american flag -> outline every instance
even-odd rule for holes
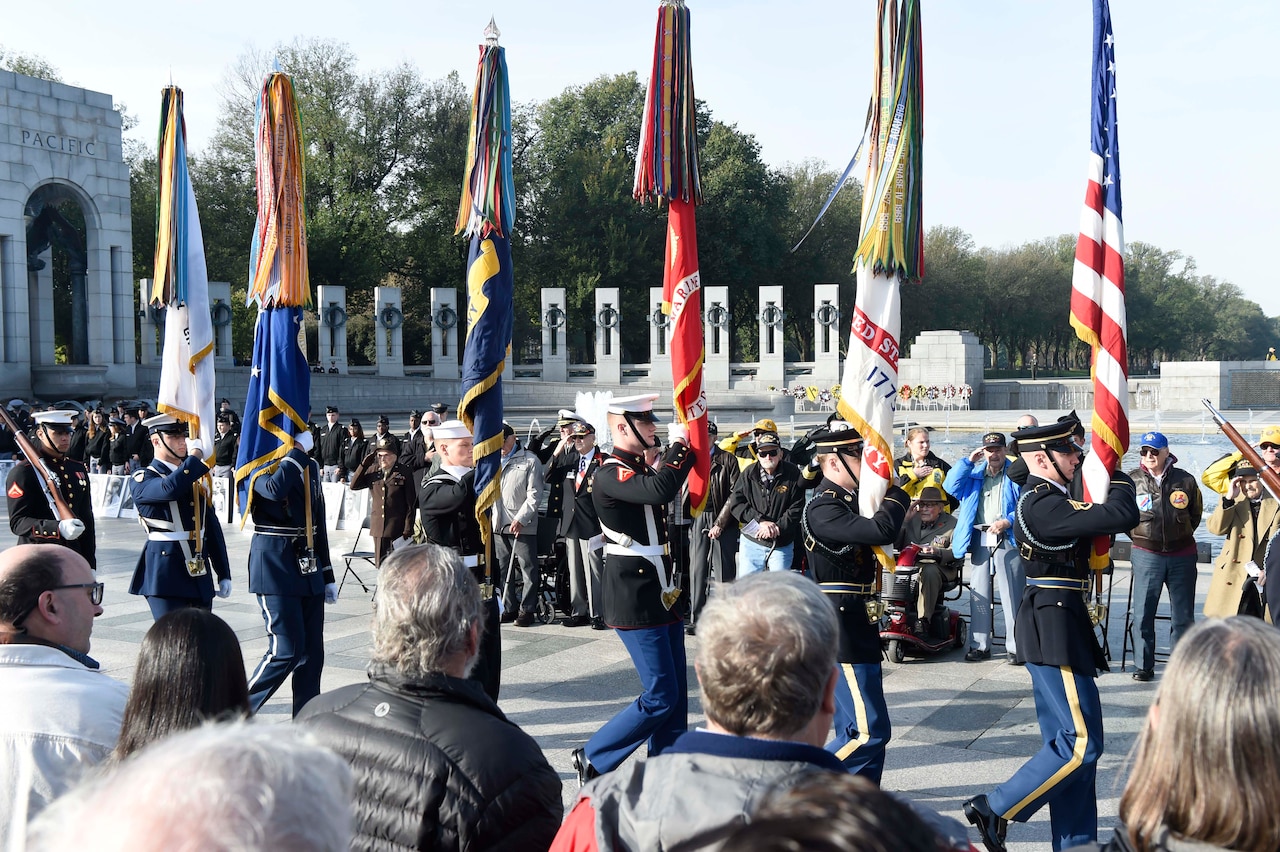
[[[1093,41],[1091,147],[1088,184],[1081,217],[1072,284],[1071,323],[1080,339],[1092,348],[1094,403],[1091,449],[1082,469],[1085,499],[1091,502],[1105,501],[1112,471],[1116,470],[1129,444],[1126,325],[1124,286],[1124,247],[1121,208],[1121,188],[1117,130],[1114,43],[1108,0],[1094,0],[1094,37]],[[1106,554],[1105,544],[1102,551],[1095,549],[1095,566]]]

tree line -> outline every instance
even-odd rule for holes
[[[348,45],[331,40],[300,40],[262,52],[246,52],[229,67],[223,81],[217,131],[191,162],[211,278],[233,285],[233,353],[244,360],[251,352],[254,315],[243,303],[256,205],[252,138],[254,107],[263,72],[275,59],[293,78],[300,104],[307,155],[307,225],[312,286],[334,284],[347,287],[348,355],[353,363],[373,363],[374,348],[373,288],[399,285],[403,292],[405,364],[428,364],[432,329],[428,289],[453,286],[463,300],[467,243],[452,234],[466,154],[471,90],[457,74],[426,80],[411,63],[364,73]],[[619,287],[625,321],[620,329],[623,361],[647,360],[649,288],[661,286],[666,211],[636,203],[631,194],[645,82],[626,72],[570,87],[549,100],[513,106],[513,162],[518,204],[512,247],[516,294],[513,352],[517,364],[538,359],[541,288],[565,287],[571,361],[591,362],[595,287]],[[790,251],[812,222],[839,175],[816,160],[776,167],[765,163],[754,135],[715,118],[709,104],[698,102],[698,132],[705,203],[698,211],[699,264],[704,285],[730,288],[730,358],[749,362],[757,357],[757,287],[783,285],[785,358],[804,361],[813,357],[813,283],[839,284],[843,338],[856,294],[851,261],[857,240],[862,187],[854,181],[841,192],[821,223],[796,252]],[[905,350],[922,329],[954,328],[972,330],[987,348],[989,366],[1025,367],[1033,358],[1043,370],[1087,369],[1088,354],[1067,323],[1076,235],[1066,234],[997,249],[978,247],[960,225],[938,225],[926,234],[926,275],[921,283],[902,286],[902,343]],[[1131,371],[1142,374],[1160,360],[1261,358],[1280,330],[1236,285],[1204,275],[1185,254],[1136,241],[1126,248],[1126,286]],[[131,167],[134,277],[150,278],[155,247],[156,152],[136,142],[126,148]],[[57,71],[36,57],[23,56],[24,68],[49,76]]]

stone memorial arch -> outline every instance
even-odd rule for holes
[[[123,159],[120,116],[108,95],[0,70],[0,361],[0,397],[36,396],[44,400],[101,398],[115,391],[132,393],[136,382],[135,309],[133,300],[129,169]]]

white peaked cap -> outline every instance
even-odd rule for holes
[[[456,420],[443,421],[439,426],[430,427],[431,437],[436,441],[443,440],[473,437],[471,432],[462,421]]]
[[[78,416],[80,412],[73,410],[50,410],[33,413],[32,418],[36,424],[55,426],[71,426],[74,418]]]

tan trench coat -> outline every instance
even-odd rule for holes
[[[1229,617],[1237,614],[1242,596],[1242,586],[1247,576],[1245,566],[1251,559],[1261,568],[1267,544],[1280,526],[1280,505],[1271,496],[1264,496],[1259,509],[1256,531],[1247,500],[1241,499],[1227,506],[1223,498],[1207,520],[1207,528],[1212,534],[1225,536],[1221,552],[1215,562],[1213,575],[1202,614],[1207,617]]]

